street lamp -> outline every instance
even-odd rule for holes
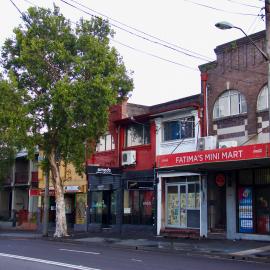
[[[254,41],[248,36],[242,28],[235,26],[228,22],[223,21],[223,22],[216,23],[215,26],[220,29],[223,30],[231,29],[234,28],[240,30],[248,39],[252,44],[252,45],[256,47],[256,48],[262,55],[266,61],[269,61],[269,57],[268,56],[262,49],[258,47]]]
[[[247,37],[250,42],[261,54],[268,64],[268,107],[269,125],[269,142],[270,140],[270,63],[269,52],[267,53],[257,46],[255,42],[250,38],[242,28],[235,26],[228,22],[223,21],[215,24],[216,27],[222,30],[225,30],[234,28],[239,30]],[[268,33],[269,29],[266,23],[266,48],[268,51],[269,44]]]

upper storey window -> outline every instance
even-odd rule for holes
[[[268,107],[268,89],[267,85],[263,87],[260,92],[258,96],[257,103],[257,110],[259,111],[263,110],[268,109],[269,105]]]
[[[194,125],[195,120],[194,116],[190,116],[192,117],[187,117],[165,122],[163,123],[164,133],[163,140],[165,141],[180,140],[178,139],[193,138],[195,135],[195,123]]]
[[[111,134],[107,134],[101,137],[100,138],[98,143],[96,147],[96,151],[98,152],[114,150],[115,148],[115,146],[113,138]]]
[[[150,125],[148,124],[135,123],[128,125],[125,131],[125,136],[126,140],[125,143],[126,147],[142,145],[151,143],[150,142]]]
[[[223,93],[216,101],[214,107],[213,113],[213,117],[214,119],[223,117],[236,115],[247,112],[247,106],[245,98],[239,91],[235,90],[228,90]]]

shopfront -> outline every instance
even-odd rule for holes
[[[122,231],[126,231],[130,232],[135,231],[142,231],[146,232],[153,233],[154,218],[155,210],[155,199],[154,176],[154,170],[148,170],[146,171],[131,171],[123,173],[122,177],[124,190],[123,191],[123,218]]]
[[[160,167],[158,171],[158,176],[159,180],[157,192],[158,199],[158,207],[157,232],[158,234],[167,229],[199,229],[200,235],[206,237],[211,233],[222,233],[227,239],[241,239],[270,240],[270,175],[269,162],[270,158],[269,154],[270,144],[257,144],[230,148],[209,150],[195,152],[158,156],[157,163]]]
[[[67,225],[68,227],[78,231],[85,230],[86,218],[87,195],[84,189],[84,185],[76,186],[71,185],[69,186],[64,186],[64,191],[65,209]],[[56,210],[55,191],[53,187],[50,187],[49,194],[49,221],[50,227],[54,227],[56,218]],[[41,222],[43,217],[44,201],[44,190],[40,191],[41,199]]]
[[[206,236],[207,232],[205,219],[207,219],[207,192],[206,177],[198,173],[182,171],[178,168],[174,170],[159,170],[158,173],[157,200],[157,234],[168,233],[196,235]]]
[[[198,176],[189,176],[185,177],[181,177],[177,177],[174,179],[165,179],[166,183],[165,184],[165,196],[166,204],[165,208],[166,218],[166,227],[179,228],[193,228],[200,229],[200,185]]]
[[[249,170],[251,169],[238,171],[237,194],[237,228],[239,233],[257,234],[264,235],[270,235],[270,168],[258,168],[260,169]]]
[[[99,231],[103,228],[109,228],[113,230],[119,231],[121,227],[121,212],[122,207],[121,200],[122,202],[121,171],[119,168],[111,168],[95,166],[88,166],[87,171],[88,169],[89,195],[89,225],[88,227],[89,231]]]

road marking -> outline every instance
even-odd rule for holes
[[[99,255],[102,253],[94,252],[84,251],[78,250],[64,249],[60,249],[58,250],[72,252],[82,253],[95,255]]]
[[[53,261],[40,259],[28,257],[16,255],[3,253],[0,253],[0,257],[4,257],[16,259],[21,260],[34,262],[46,264],[58,266],[60,266],[73,269],[80,270],[100,270],[100,269],[83,266],[79,265],[75,265],[64,263]]]
[[[270,249],[270,245],[266,246],[265,246],[253,249],[246,250],[238,252],[231,253],[231,255],[235,255],[239,256],[250,255],[262,252],[269,251]]]
[[[131,258],[133,259],[130,260],[137,262],[142,262],[142,260],[138,259]]]

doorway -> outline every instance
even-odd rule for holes
[[[91,222],[94,223],[99,223],[104,227],[110,227],[111,225],[116,223],[116,191],[112,190],[105,190],[101,191],[93,191],[91,195]]]
[[[103,227],[107,227],[111,225],[111,195],[112,191],[108,190],[102,192],[102,225]]]
[[[214,177],[211,179],[209,179],[208,184],[208,224],[210,232],[215,233],[225,233],[226,231],[226,223],[227,222],[226,215],[226,182],[222,185],[216,183],[216,181]]]

